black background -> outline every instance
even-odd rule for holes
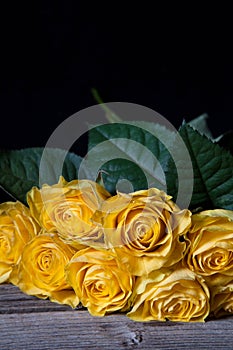
[[[78,1],[48,2],[31,3],[11,2],[1,10],[1,69],[0,102],[1,124],[0,148],[17,149],[25,147],[44,146],[53,131],[61,122],[74,113],[96,103],[91,93],[91,88],[95,87],[105,102],[120,101],[137,103],[154,109],[170,121],[175,127],[179,127],[183,119],[190,120],[203,113],[209,114],[209,126],[216,136],[232,128],[233,106],[233,90],[232,35],[233,31],[230,8],[196,7],[190,3],[188,7],[177,8],[165,2],[162,10],[156,1],[153,7],[143,3],[128,5],[112,1],[109,5],[87,1],[84,8]]]

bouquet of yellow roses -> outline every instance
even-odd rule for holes
[[[28,176],[18,185],[3,176],[0,184],[19,199],[0,204],[0,283],[9,282],[19,287],[24,293],[76,308],[81,304],[94,316],[102,316],[115,312],[122,312],[135,321],[166,320],[188,322],[202,322],[209,317],[218,317],[233,313],[233,158],[228,150],[203,135],[191,125],[183,125],[180,132],[191,156],[194,174],[194,182],[189,207],[181,208],[175,201],[179,193],[175,176],[179,176],[179,171],[174,171],[171,158],[166,159],[166,169],[167,191],[154,186],[145,186],[132,180],[133,167],[127,172],[136,189],[132,191],[112,190],[112,184],[116,171],[112,163],[106,168],[102,167],[103,175],[100,180],[93,181],[89,178],[78,179],[77,173],[60,174],[58,181],[40,186]],[[29,157],[41,163],[42,149],[27,149],[19,151],[2,152],[0,156],[0,173],[11,169],[11,175],[15,177],[18,170],[11,165],[20,161],[30,166]],[[90,149],[96,144],[95,134],[105,131],[122,135],[119,131],[120,123],[115,123],[108,130],[106,125],[96,127],[90,139],[92,143]],[[78,162],[72,154],[66,155],[66,170]],[[124,161],[117,165],[118,175],[124,173],[125,165]],[[208,167],[201,154],[199,140],[206,158],[213,163]],[[159,151],[164,160],[168,153],[161,145]],[[134,129],[139,127],[135,125],[123,125],[123,129]],[[156,150],[159,141],[157,137]],[[149,132],[146,128],[147,137]]]
[[[93,316],[103,316],[108,313],[118,311],[126,311],[129,317],[138,321],[158,320],[189,321],[203,321],[211,312],[216,316],[232,311],[233,301],[233,212],[228,210],[208,210],[192,215],[188,209],[180,210],[167,194],[155,188],[133,192],[129,194],[121,193],[112,196],[98,184],[88,180],[74,180],[68,183],[61,177],[59,183],[52,186],[44,185],[41,190],[35,187],[27,194],[28,208],[20,202],[9,202],[0,204],[1,259],[0,270],[1,282],[8,281],[16,285],[25,293],[69,305],[75,308],[81,302]]]

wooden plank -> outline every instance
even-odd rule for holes
[[[52,302],[48,300],[43,300],[35,297],[29,296],[23,293],[16,287],[12,285],[8,284],[0,285],[0,314],[13,313],[27,313],[36,312],[59,311],[69,311],[72,309],[68,306],[60,305]]]
[[[0,350],[17,349],[33,349],[37,350],[52,349],[110,349],[179,349],[233,349],[233,317],[219,320],[209,321],[205,323],[188,323],[156,322],[141,323],[132,321],[124,315],[112,315],[100,318],[90,316],[87,311],[81,310],[76,310],[46,301],[24,295],[16,287],[9,285],[1,285],[0,290]]]

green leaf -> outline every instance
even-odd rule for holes
[[[116,190],[116,184],[123,179],[131,184],[131,192],[134,190],[144,189],[150,187],[156,187],[166,191],[166,174],[165,172],[167,163],[171,156],[166,146],[161,140],[166,139],[169,144],[174,137],[173,132],[158,124],[143,122],[132,122],[124,123],[117,123],[101,125],[91,129],[89,132],[89,149],[85,167],[89,171],[88,178],[94,179],[100,170],[104,170],[103,177],[105,187],[110,193],[114,194]],[[128,189],[130,186],[126,186]]]
[[[209,118],[208,114],[205,113],[192,120],[187,123],[189,125],[199,132],[201,134],[206,136],[211,139],[213,139],[213,136],[210,130],[209,129],[207,122],[208,117]]]
[[[0,151],[0,186],[14,198],[17,199],[26,204],[26,193],[34,186],[39,187],[39,177],[41,160],[44,149],[42,148],[27,148],[20,150]],[[59,149],[46,149],[47,153],[46,162],[44,162],[44,166],[48,175],[47,179],[48,179],[47,183],[52,184],[57,182],[61,174],[68,182],[78,177],[78,170],[82,159],[78,156],[71,153],[67,153],[63,150]],[[65,157],[65,160],[60,172],[60,165],[59,161]]]
[[[194,173],[194,188],[190,208],[200,207],[204,209],[222,208],[225,209],[233,210],[233,157],[229,152],[199,133],[199,132],[185,123],[181,128],[179,132],[185,143],[189,151],[192,161]]]
[[[127,192],[127,193],[135,191],[142,189],[146,189],[148,186],[146,177],[141,168],[135,163],[125,159],[116,159],[105,163],[102,167],[102,171],[103,169],[102,175],[103,181],[102,186],[107,184],[109,193],[115,193],[116,189],[121,192]],[[120,168],[120,173],[119,171]]]

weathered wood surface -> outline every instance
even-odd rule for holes
[[[72,349],[160,349],[233,349],[233,317],[219,320],[209,321],[205,323],[185,323],[157,322],[141,323],[135,322],[129,319],[124,315],[113,315],[101,318],[91,317],[86,310],[72,310],[71,308],[59,305],[46,300],[42,300],[28,296],[22,293],[15,287],[11,285],[0,285],[0,350],[17,349],[41,350]]]

